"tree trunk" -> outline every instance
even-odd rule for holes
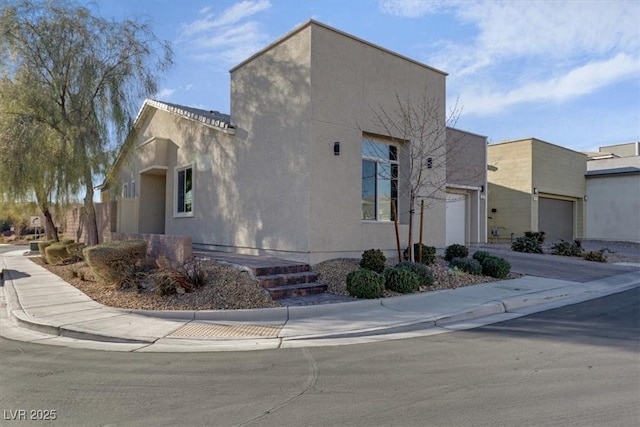
[[[54,223],[51,213],[49,209],[49,204],[45,195],[36,193],[36,199],[38,206],[43,214],[45,218],[45,231],[47,240],[54,240],[55,242],[59,242],[58,230]]]
[[[94,191],[91,171],[89,167],[85,165],[85,180],[86,194],[84,200],[84,205],[86,217],[87,239],[86,244],[89,246],[99,244],[99,237],[96,214],[95,207],[93,201]]]

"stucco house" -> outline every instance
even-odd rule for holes
[[[598,152],[588,154],[586,181],[587,209],[586,223],[587,227],[587,237],[591,239],[629,241],[640,243],[640,142],[629,143],[600,147]]]
[[[587,193],[585,175],[587,171],[587,158],[585,154],[533,138],[488,144],[488,226],[491,234],[490,241],[497,242],[508,242],[523,235],[527,231],[544,231],[549,242],[584,238],[587,206]]]
[[[426,92],[436,106],[437,126],[444,131],[435,134],[434,149],[429,155],[446,161],[435,162],[429,173],[442,175],[442,185],[434,185],[424,225],[425,243],[442,248],[454,233],[447,225],[447,199],[454,193],[459,210],[452,227],[464,227],[454,238],[467,242],[483,241],[486,174],[449,174],[446,163],[451,161],[444,143],[455,131],[445,132],[445,73],[315,21],[309,21],[231,69],[231,102],[230,115],[151,100],[145,101],[133,126],[130,148],[121,152],[103,187],[103,193],[117,200],[116,232],[191,236],[194,248],[270,255],[312,264],[337,257],[358,257],[365,249],[380,248],[392,257],[396,252],[392,201],[396,202],[402,246],[406,245],[409,226],[409,196],[404,178],[408,160],[402,147],[412,141],[399,141],[399,135],[380,134],[375,109],[394,110],[397,98]],[[481,162],[473,168],[485,170],[486,138],[468,135],[471,158],[457,157],[458,163]],[[418,221],[413,224],[413,242],[417,241]],[[453,138],[463,145],[465,132]]]

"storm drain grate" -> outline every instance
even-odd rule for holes
[[[277,337],[282,328],[280,325],[269,325],[237,324],[231,325],[207,323],[190,323],[178,329],[169,335],[169,337],[252,337],[256,336],[265,337]]]

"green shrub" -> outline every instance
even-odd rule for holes
[[[359,298],[366,298],[368,299],[379,298],[383,296],[385,285],[385,280],[383,276],[369,269],[362,268],[349,273],[346,278],[346,286],[348,293],[352,296]]]
[[[458,244],[453,244],[445,248],[445,260],[450,261],[454,258],[464,258],[468,256],[468,249],[466,246]]]
[[[543,253],[542,247],[542,243],[536,238],[528,237],[517,237],[512,243],[511,248],[514,251],[526,253]]]
[[[544,242],[546,233],[544,231],[536,232],[528,231],[524,233],[524,237],[535,240],[540,243],[541,246]]]
[[[84,248],[82,252],[85,260],[91,268],[96,277],[107,283],[112,283],[117,285],[130,274],[136,265],[144,260],[146,253],[146,242],[143,240],[124,240],[106,243]]]
[[[37,243],[39,252],[46,264],[47,260],[45,254],[45,252],[46,248],[56,242],[52,240],[47,240],[43,241],[40,241]]]
[[[575,240],[572,242],[561,240],[560,242],[556,243],[552,246],[552,254],[557,255],[564,256],[577,257],[581,257],[583,253],[583,249],[579,240]]]
[[[416,263],[409,261],[404,261],[399,263],[394,267],[399,268],[406,268],[412,271],[417,274],[420,278],[420,282],[421,286],[432,286],[434,282],[434,277],[433,273],[431,269],[425,265],[421,263]]]
[[[488,251],[484,251],[481,250],[477,251],[473,254],[472,258],[476,260],[481,264],[482,264],[482,261],[487,257],[492,256]]]
[[[385,288],[391,291],[402,293],[412,293],[419,290],[421,281],[420,277],[415,273],[409,269],[400,267],[401,268],[388,268],[384,270]]]
[[[82,260],[83,258],[82,252],[85,247],[85,244],[81,243],[71,243],[67,245],[67,250],[70,258],[71,258],[77,261]]]
[[[591,261],[605,263],[607,262],[607,258],[603,251],[589,251],[583,255],[583,258],[588,261]]]
[[[422,259],[421,263],[429,265],[434,263],[436,259],[436,246],[429,246],[422,244]],[[413,246],[413,256],[416,261],[418,261],[419,252],[420,244],[416,242]],[[408,248],[406,248],[403,253],[403,259],[409,261],[408,254]]]
[[[360,267],[373,271],[377,273],[381,273],[384,271],[386,260],[386,258],[382,251],[378,249],[372,249],[364,251],[360,263]]]
[[[54,265],[62,263],[68,259],[69,257],[68,247],[69,245],[63,242],[54,243],[45,247],[45,251],[43,255],[47,263]]]
[[[496,278],[505,278],[509,274],[510,270],[510,263],[505,259],[501,257],[493,256],[489,256],[484,259],[482,263],[482,274],[488,276]]]
[[[453,258],[450,262],[450,267],[456,267],[460,270],[470,274],[477,275],[482,275],[482,267],[479,261],[475,259],[469,258]]]

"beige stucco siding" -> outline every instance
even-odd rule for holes
[[[445,75],[375,47],[321,26],[312,26],[311,51],[312,128],[311,139],[311,207],[310,214],[311,246],[315,261],[340,256],[359,256],[364,249],[379,248],[395,256],[395,235],[393,222],[376,222],[362,221],[361,194],[362,189],[361,170],[363,133],[379,134],[381,127],[373,111],[395,111],[397,94],[406,102],[408,96],[414,97],[416,102],[423,91],[438,104],[439,121],[444,125],[445,93]],[[444,204],[441,199],[435,201],[429,200],[425,234],[427,243],[440,247],[444,246]],[[400,232],[403,248],[407,241],[409,203],[406,170],[407,160],[400,148],[400,189],[399,202]],[[340,142],[340,156],[334,156],[333,147],[335,141]],[[416,215],[413,242],[418,238],[418,219]],[[433,145],[445,147],[441,140]],[[446,154],[442,149],[433,156]]]
[[[602,177],[592,176],[587,179],[587,237],[591,239],[630,241],[640,243],[640,171],[634,174],[603,176]]]

